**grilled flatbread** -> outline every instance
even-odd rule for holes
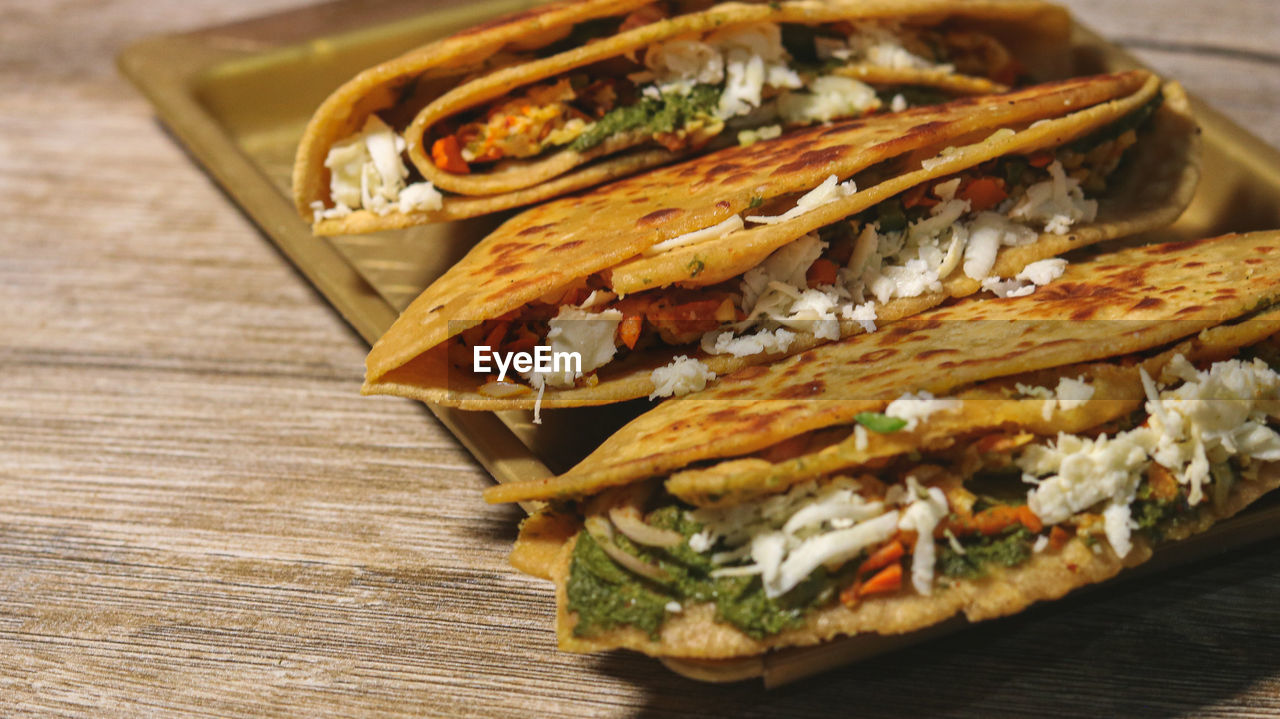
[[[744,369],[699,393],[663,403],[627,424],[575,467],[560,477],[498,485],[485,490],[488,502],[555,500],[598,494],[606,489],[712,462],[743,457],[807,433],[852,422],[859,413],[879,411],[905,391],[925,391],[941,396],[975,383],[1067,365],[1100,361],[1174,344],[1203,331],[1243,318],[1280,298],[1280,232],[1273,231],[1139,247],[1094,256],[1070,265],[1058,281],[1029,296],[999,299],[971,298],[930,311],[879,332],[848,338],[772,364]],[[726,479],[722,485],[675,488],[686,497],[752,490]],[[766,485],[784,488],[790,479],[739,467],[734,476],[761,476]],[[1231,339],[1229,347],[1241,346],[1247,339]]]
[[[672,472],[641,460],[632,482],[573,491],[580,501],[553,505],[526,521],[511,560],[519,569],[556,582],[560,647],[574,652],[626,648],[660,656],[723,660],[859,634],[896,634],[922,630],[961,614],[973,621],[1003,616],[1107,578],[1147,560],[1155,546],[1203,531],[1280,484],[1280,310],[1263,307],[1175,342],[1150,332],[1145,319],[1130,328],[1142,341],[1109,345],[1120,354],[970,384],[938,395],[910,391],[891,401],[815,396],[798,403],[782,395],[750,402],[784,411],[772,416],[773,442],[743,456],[733,439],[739,413],[719,402],[727,417],[701,414],[695,402],[675,401],[662,406],[683,417],[682,435],[699,434],[707,451]],[[1259,268],[1273,261],[1278,239],[1273,232],[1236,245],[1246,251],[1236,261]],[[1004,345],[1026,351],[1032,366],[1057,354],[1052,337],[1028,335],[1025,342]],[[788,387],[793,367],[783,363],[756,375],[764,392]],[[850,356],[837,344],[808,352],[816,366],[835,367]],[[806,410],[825,419],[798,432],[791,429]],[[928,368],[911,368],[919,386],[935,386]],[[1276,301],[1275,290],[1252,297],[1254,305]],[[1179,295],[1151,290],[1146,297],[1167,301]],[[634,441],[642,435],[624,428],[617,437]],[[1202,259],[1218,247],[1200,245]],[[1080,350],[1076,335],[1065,346]],[[1209,263],[1211,277],[1223,267]]]
[[[712,145],[736,142],[739,132],[773,134],[785,129],[967,95],[998,92],[1031,76],[1044,81],[1067,76],[1070,18],[1060,7],[1033,0],[799,0],[770,3],[724,3],[579,0],[553,3],[472,28],[365,71],[334,92],[314,114],[299,148],[294,170],[295,205],[319,234],[365,232],[470,217],[538,202],[665,163]]]
[[[486,410],[602,404],[640,397],[682,394],[722,375],[907,318],[951,298],[978,293],[1023,294],[1059,275],[1065,263],[1050,258],[1083,246],[1160,227],[1174,220],[1190,200],[1199,175],[1197,133],[1181,90],[1142,71],[1064,81],[1013,92],[800,131],[747,147],[731,148],[534,208],[506,222],[423,293],[376,344],[367,361],[366,393],[399,395],[470,409]],[[477,346],[509,351],[540,346],[579,353],[584,360],[576,372],[529,373],[497,379],[473,372]]]

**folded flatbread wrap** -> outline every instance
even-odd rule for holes
[[[1133,309],[1141,318],[1119,323],[1096,320],[1073,323],[1094,330],[1095,338],[1046,325],[1009,339],[1007,358],[973,356],[974,365],[989,369],[948,382],[936,380],[937,363],[908,367],[898,386],[943,388],[935,394],[914,390],[890,400],[793,400],[795,358],[749,375],[773,394],[761,400],[672,400],[632,424],[582,464],[590,466],[622,446],[634,446],[630,481],[583,484],[525,522],[512,559],[517,568],[556,582],[560,647],[574,652],[626,648],[661,656],[719,660],[851,635],[913,633],[961,614],[973,621],[1003,616],[1111,577],[1150,558],[1154,546],[1205,530],[1280,484],[1280,314],[1274,266],[1280,235],[1270,233],[1176,247],[1172,254],[1149,253],[1150,267],[1120,256],[1094,268],[1142,288],[1078,298],[1091,311],[1114,305]],[[807,352],[811,363],[831,370],[857,361],[850,348],[872,338],[857,338]],[[1169,268],[1190,263],[1208,268],[1208,284],[1194,291]],[[934,348],[953,347],[947,332],[933,322],[915,333],[934,336]],[[698,448],[675,466],[666,461],[672,444]],[[1081,362],[1011,374],[1061,359],[1061,347]],[[750,434],[764,441],[744,455],[734,433]],[[673,441],[652,441],[655,425],[662,424]],[[533,496],[527,492],[505,493],[494,487],[490,497]],[[817,424],[794,422],[810,413],[824,416]],[[1004,376],[964,384],[994,371]],[[1248,267],[1266,276],[1254,285]]]
[[[789,128],[933,102],[950,97],[999,91],[1030,77],[1046,80],[1067,76],[1069,17],[1061,8],[1035,0],[806,0],[766,3],[711,3],[582,0],[548,4],[459,33],[361,73],[332,94],[317,110],[298,149],[293,178],[297,208],[320,234],[363,232],[469,217],[533,203],[659,165],[708,146],[775,134]]]
[[[862,411],[878,411],[905,392],[927,392],[941,396],[990,379],[1133,354],[1171,345],[1204,330],[1249,317],[1280,297],[1280,232],[1264,232],[1187,242],[1157,244],[1098,254],[1069,265],[1059,280],[1029,296],[1003,298],[970,298],[927,311],[880,332],[850,337],[767,365],[746,368],[691,396],[669,400],[629,422],[569,472],[554,478],[497,485],[485,491],[489,502],[574,499],[654,476],[666,476],[692,466],[755,453],[801,434],[851,422]],[[735,484],[700,485],[706,494],[737,495]],[[772,483],[804,478],[798,471]]]
[[[911,316],[948,298],[984,291],[1001,295],[1029,293],[1061,272],[1065,262],[1050,258],[1087,244],[1157,228],[1174,220],[1190,199],[1198,178],[1197,135],[1181,90],[1141,71],[1079,79],[800,131],[776,139],[721,151],[530,209],[501,226],[423,293],[376,344],[367,359],[366,393],[401,395],[473,410],[585,405],[685,393],[727,373]],[[537,348],[580,355],[576,371],[477,373],[477,347],[509,353]]]

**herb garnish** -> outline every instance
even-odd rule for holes
[[[907,421],[900,418],[893,417],[877,412],[861,412],[854,416],[854,421],[870,430],[883,434],[896,432],[906,427]]]

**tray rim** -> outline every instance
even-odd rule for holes
[[[197,99],[195,92],[201,77],[221,65],[327,36],[301,36],[286,44],[254,47],[218,41],[222,32],[274,23],[317,11],[315,5],[185,32],[150,36],[129,44],[116,57],[118,69],[153,105],[161,122],[239,208],[359,335],[371,346],[398,314],[327,239],[295,231],[306,226],[289,202],[278,202],[278,189],[256,166]],[[867,652],[840,650],[866,636],[840,638],[823,644],[731,660],[703,661],[661,658],[663,665],[677,674],[697,681],[721,683],[760,679],[770,689],[867,658],[991,622],[972,623],[958,617],[910,635],[873,635],[887,647]],[[469,412],[422,402],[497,482],[552,476],[552,472],[522,442],[501,415],[510,413]],[[1268,529],[1280,516],[1279,505],[1254,512],[1246,511],[1219,523],[1205,533],[1159,548],[1152,560],[1103,583],[1069,594],[1074,598],[1202,560],[1217,553],[1245,547],[1278,535]],[[1201,130],[1233,137],[1232,161],[1280,186],[1280,148],[1273,147],[1193,94],[1187,93]],[[1149,68],[1129,53],[1073,18],[1073,45],[1101,50],[1103,64],[1111,68]],[[820,650],[836,656],[838,660],[809,671],[783,665],[778,659],[785,652],[802,653]],[[443,8],[405,13],[403,19],[371,19],[369,26],[426,15]],[[332,0],[319,8],[355,6],[362,0]],[[1229,546],[1214,545],[1219,536],[1231,532],[1235,541]],[[528,512],[541,503],[521,503]],[[346,291],[359,287],[359,296]],[[343,34],[359,28],[344,27]],[[404,6],[393,1],[383,6]]]
[[[305,8],[195,31],[144,38],[129,45],[117,55],[117,67],[144,95],[154,107],[162,123],[240,209],[341,316],[371,346],[399,313],[367,283],[328,239],[295,231],[306,226],[289,202],[279,203],[277,189],[194,96],[197,84],[206,73],[223,64],[280,48],[246,48],[216,41],[220,31],[287,18],[309,10]],[[506,481],[551,476],[553,472],[526,447],[496,413],[470,412],[428,404],[424,405],[497,481]],[[358,287],[359,294],[344,291]]]

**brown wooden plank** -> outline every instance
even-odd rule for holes
[[[290,715],[768,716],[1070,714],[1280,716],[1280,544],[1273,543],[1084,601],[1075,600],[769,694],[757,685],[712,687],[677,678],[656,662],[633,656],[577,657],[554,650],[549,588],[509,570],[504,562],[519,512],[479,502],[488,477],[428,414],[413,403],[357,396],[364,345],[156,125],[148,105],[114,74],[112,55],[130,40],[154,33],[199,27],[304,4],[281,0],[115,1],[96,3],[13,2],[0,7],[0,425],[0,713],[100,715]],[[1272,0],[1112,2],[1071,2],[1108,35],[1268,49],[1266,28],[1277,28]],[[1280,74],[1264,63],[1165,49],[1138,53],[1276,144]]]

